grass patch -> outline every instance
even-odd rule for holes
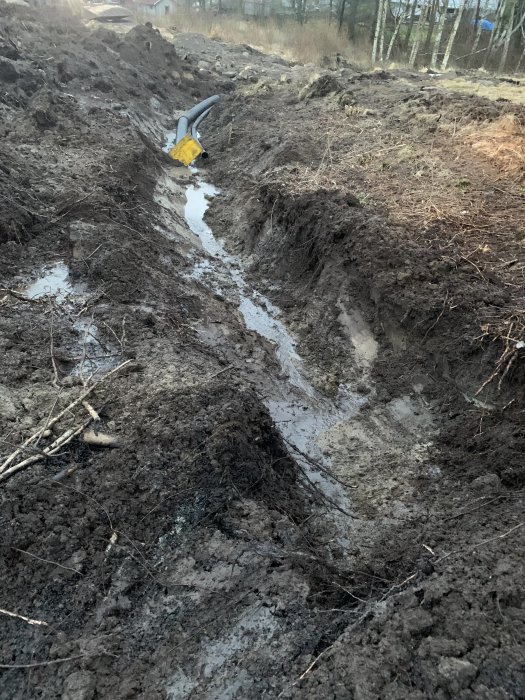
[[[440,87],[448,90],[476,95],[494,101],[504,99],[520,105],[525,105],[525,91],[523,85],[500,82],[494,85],[481,83],[471,79],[462,78],[440,79],[436,84]]]

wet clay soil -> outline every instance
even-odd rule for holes
[[[521,259],[518,190],[493,165],[444,140],[457,132],[456,106],[460,101],[471,121],[496,119],[511,106],[440,92],[431,79],[417,74],[365,73],[349,65],[301,66],[195,35],[165,35],[142,25],[121,34],[84,27],[71,17],[0,6],[0,463],[41,457],[0,482],[0,675],[0,697],[81,700],[104,698],[400,698],[524,698],[522,401],[520,357],[497,390],[497,381],[476,395],[499,357],[500,346],[476,340],[497,309],[511,309],[520,294],[512,266],[496,267],[502,261]],[[213,157],[196,170],[177,167],[162,152],[179,112],[216,91],[223,97],[202,135]],[[481,263],[474,202],[494,203],[494,182],[506,195],[492,211],[506,222],[507,237],[493,239]],[[440,216],[430,220],[416,195],[425,176]],[[52,455],[42,454],[67,429],[86,426]],[[85,430],[115,438],[113,448],[99,447],[83,437]],[[12,461],[9,456],[30,436],[49,425],[52,432],[30,442]],[[367,155],[373,132],[382,157]],[[87,398],[98,419],[78,399],[99,381]],[[439,151],[438,164],[426,160],[431,146]],[[450,192],[436,186],[445,169]],[[414,150],[399,157],[400,143]],[[73,403],[56,424],[51,419]]]

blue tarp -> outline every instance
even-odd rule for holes
[[[473,24],[478,27],[478,22],[481,27],[482,31],[493,31],[494,29],[494,23],[493,23],[486,19],[482,19],[480,20],[473,20],[472,24]]]

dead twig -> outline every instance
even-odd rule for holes
[[[86,410],[92,418],[95,423],[100,423],[100,417],[96,410],[93,408],[89,402],[84,400],[83,402],[82,400],[82,405]]]
[[[56,362],[54,354],[54,335],[53,330],[54,316],[52,311],[50,319],[50,354],[54,375],[54,379],[53,383],[56,388],[59,388],[60,383],[60,379]]]
[[[525,526],[525,520],[513,527],[509,530],[503,533],[484,540],[468,548],[460,548],[449,553],[444,555],[435,561],[434,564],[440,563],[449,557],[455,554],[460,553],[469,553],[476,550],[479,547],[483,546],[492,542],[498,540],[504,539],[519,529]]]
[[[330,504],[334,508],[346,516],[355,519],[356,517],[343,508],[334,500],[324,493],[318,485],[310,479],[304,467],[303,467],[298,460],[296,463],[305,481],[308,488],[313,495],[319,498],[322,502]]]
[[[481,504],[475,507],[468,510],[463,511],[451,516],[445,518],[443,522],[458,518],[476,511],[483,508],[488,505],[507,497],[503,494]]]
[[[51,433],[48,429],[49,422],[60,397],[63,388],[59,388],[59,390],[56,396],[52,406],[46,419],[46,422],[44,426],[44,429],[40,435],[37,439],[35,443],[35,448],[39,443],[41,438],[46,436]]]
[[[43,621],[30,618],[20,614],[16,613],[0,608],[0,614],[2,614],[14,618],[22,620],[31,625],[38,626],[48,626],[48,623]]]
[[[11,547],[11,549],[20,553],[28,556],[44,563],[50,564],[57,567],[74,573],[82,576],[82,572],[76,569],[69,567],[63,565],[57,562],[40,557],[30,552],[15,547]]]
[[[235,368],[235,366],[234,365],[230,365],[213,374],[208,377],[207,376],[207,381],[209,381]]]
[[[39,461],[44,458],[55,454],[64,446],[70,442],[88,426],[91,421],[91,417],[79,426],[67,430],[62,434],[50,445],[42,450],[39,454],[26,458],[21,462],[12,466],[0,473],[0,481],[5,480],[15,473],[35,462]]]
[[[86,658],[92,658],[96,656],[108,655],[116,657],[112,654],[108,654],[108,652],[101,652],[98,654],[81,654],[63,658],[23,664],[0,664],[0,669],[27,669],[46,666],[53,665]]]
[[[0,287],[0,293],[4,293],[5,295],[1,300],[0,298],[0,303],[4,303],[7,299],[10,296],[20,301],[36,304],[42,304],[46,300],[38,299],[33,299],[13,289]]]
[[[435,327],[438,324],[444,313],[446,308],[449,293],[447,288],[446,296],[443,302],[442,308],[439,314],[435,320],[430,326],[425,333],[422,340],[424,342],[429,334]]]
[[[0,475],[4,473],[6,470],[27,447],[29,445],[40,437],[44,431],[51,428],[68,413],[74,408],[80,404],[98,387],[105,381],[113,376],[124,367],[129,364],[132,360],[127,360],[109,372],[97,381],[52,419],[47,421],[46,425],[39,429],[32,435],[18,448],[8,456],[0,466]]]
[[[309,455],[302,451],[293,443],[284,437],[283,438],[284,442],[288,445],[298,454],[302,457],[313,467],[317,469],[333,480],[346,488],[354,489],[358,487],[350,485],[341,480],[331,472],[328,468],[323,465],[318,461],[313,459]]]

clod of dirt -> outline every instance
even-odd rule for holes
[[[0,81],[10,83],[16,82],[19,76],[19,74],[16,68],[10,60],[5,58],[0,60]]]
[[[30,104],[31,115],[38,127],[46,129],[56,126],[57,122],[53,97],[48,91],[38,93],[32,100]]]
[[[325,74],[316,78],[315,78],[304,87],[299,94],[300,99],[302,100],[314,98],[322,98],[334,93],[339,93],[343,91],[343,87],[339,81],[333,76],[329,74]]]
[[[20,53],[14,43],[4,42],[0,39],[0,56],[16,61],[20,58]]]

